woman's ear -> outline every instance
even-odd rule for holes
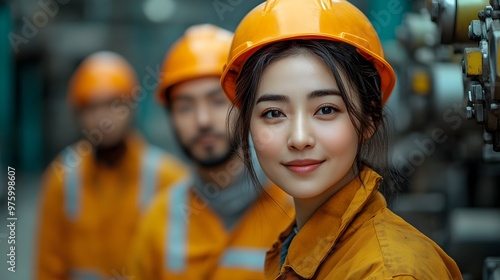
[[[378,125],[379,124],[374,123],[374,122],[372,118],[373,117],[369,117],[369,125],[365,131],[363,133],[363,142],[365,142],[369,140],[375,133],[377,129]]]
[[[378,112],[383,110],[380,108],[380,104],[377,105],[375,101],[371,99],[370,104],[370,110],[369,108],[370,113],[367,113],[368,119],[368,125],[363,133],[363,142],[365,142],[369,140],[376,132],[378,127],[382,121],[382,115],[381,111],[380,114],[374,112]]]

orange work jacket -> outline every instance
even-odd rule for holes
[[[187,175],[188,170],[182,163],[158,148],[147,144],[140,136],[135,134],[127,137],[125,154],[120,162],[112,167],[96,162],[90,143],[83,140],[65,149],[61,154],[48,168],[45,173],[40,203],[39,229],[37,233],[37,246],[35,279],[44,280],[83,279],[87,280],[116,279],[125,279],[126,257],[141,213],[147,208],[151,198],[156,191],[172,184]]]
[[[294,222],[280,236],[279,240],[267,254],[265,267],[266,279],[350,279],[354,280],[365,279],[416,279],[427,280],[462,279],[459,269],[454,261],[435,243],[388,209],[383,195],[377,191],[382,178],[371,169],[365,168],[361,174],[362,182],[357,178],[341,189],[314,213],[291,241],[283,266],[280,269],[280,255],[282,244],[294,229]]]
[[[264,279],[264,267],[265,253],[279,234],[293,220],[293,203],[290,197],[274,185],[268,185],[265,193],[260,194],[243,216],[231,230],[227,230],[219,217],[199,196],[193,189],[190,181],[185,181],[169,189],[155,198],[155,202],[145,218],[139,231],[129,264],[130,270],[135,280],[188,279],[186,280],[228,279],[249,280]]]

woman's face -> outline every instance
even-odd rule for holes
[[[287,193],[296,198],[303,199],[332,195],[345,184],[344,179],[351,176],[349,172],[353,165],[356,156],[358,144],[358,136],[339,91],[339,87],[330,71],[320,58],[312,54],[298,54],[277,61],[269,65],[263,73],[257,90],[256,101],[251,118],[250,128],[259,162],[269,178]],[[353,88],[347,87],[349,97],[355,96]]]

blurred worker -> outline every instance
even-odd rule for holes
[[[157,91],[158,99],[170,114],[177,139],[187,155],[193,162],[192,178],[167,189],[165,193],[157,196],[139,229],[130,262],[131,274],[136,280],[163,279],[263,279],[265,252],[271,247],[274,240],[291,220],[293,203],[290,198],[267,179],[262,170],[257,167],[255,172],[265,191],[260,193],[254,188],[241,158],[241,147],[233,141],[227,130],[228,124],[227,112],[231,107],[220,86],[219,81],[223,66],[227,59],[233,33],[211,25],[198,25],[190,28],[171,48],[165,58],[161,75],[161,83]]]
[[[132,102],[139,89],[134,69],[120,56],[111,52],[98,52],[85,59],[79,67],[72,78],[69,89],[69,101],[86,138],[65,149],[61,154],[48,168],[45,173],[42,193],[39,226],[36,278],[42,280],[67,279],[123,279],[126,257],[139,217],[156,191],[175,182],[187,174],[187,169],[177,160],[163,152],[158,148],[148,145],[137,132],[130,131],[133,118]]]

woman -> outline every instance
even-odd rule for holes
[[[239,110],[235,127],[245,150],[244,159],[251,172],[248,133],[252,136],[259,162],[270,179],[294,198],[296,219],[282,234],[267,255],[265,268],[266,278],[274,279],[461,279],[460,271],[453,260],[431,240],[389,210],[383,197],[378,191],[382,178],[375,170],[383,174],[387,160],[387,137],[385,133],[383,107],[390,95],[395,83],[395,75],[390,65],[385,61],[381,45],[373,26],[357,8],[345,1],[333,0],[269,0],[251,11],[237,27],[229,58],[220,81],[224,91]]]

